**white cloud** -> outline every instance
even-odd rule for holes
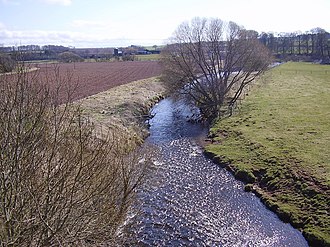
[[[63,43],[64,44],[69,44],[74,43],[80,40],[82,40],[90,38],[83,34],[78,32],[56,31],[43,31],[39,30],[23,31],[12,31],[4,29],[0,30],[0,39],[4,43],[9,45],[26,44],[52,44],[54,43],[59,44]]]
[[[49,4],[57,4],[61,5],[68,6],[72,4],[72,0],[40,0],[43,2]]]
[[[72,27],[79,28],[93,27],[96,28],[103,28],[107,26],[107,24],[103,22],[96,21],[82,20],[74,20],[71,24]]]
[[[109,47],[124,46],[134,44],[139,41],[123,38],[107,37],[107,35],[103,36],[97,36],[89,34],[85,34],[80,32],[60,31],[44,31],[38,30],[22,31],[14,31],[6,29],[0,29],[0,37],[1,45],[6,46],[28,45],[32,44],[39,45],[49,45],[47,44],[81,47]]]
[[[23,31],[12,31],[5,29],[0,30],[0,37],[1,45],[6,46],[31,45],[29,44],[40,45],[59,45],[81,47],[115,47],[128,46],[133,44],[138,45],[145,45],[164,44],[163,40],[157,39],[142,39],[137,37],[133,38],[122,36],[115,36],[109,37],[106,33],[105,35],[85,34],[80,32],[58,31],[43,31],[39,30]]]

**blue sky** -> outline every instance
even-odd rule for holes
[[[246,28],[258,31],[287,32],[300,31],[304,32],[316,27],[320,27],[330,32],[330,0],[241,0],[0,0],[0,45],[16,45],[37,44],[41,45],[52,44],[80,47],[103,47],[124,46],[133,44],[138,45],[163,45],[175,30],[177,26],[184,21],[188,21],[197,16],[202,17],[215,17],[227,21],[233,21]]]

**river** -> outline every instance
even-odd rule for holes
[[[150,121],[150,135],[145,143],[155,145],[156,151],[153,160],[153,165],[149,170],[149,175],[145,184],[138,192],[138,197],[140,201],[140,213],[131,217],[132,224],[128,230],[129,236],[126,246],[256,246],[293,246],[302,247],[308,245],[300,232],[293,228],[290,224],[284,223],[272,212],[267,209],[253,193],[244,192],[244,184],[233,177],[229,172],[215,164],[203,155],[202,148],[197,144],[198,137],[205,136],[206,130],[202,125],[192,123],[187,120],[196,113],[181,102],[177,102],[168,97],[155,106],[152,111],[153,117]]]

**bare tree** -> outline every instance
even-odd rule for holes
[[[90,244],[94,246],[101,243],[110,243],[116,240],[116,236],[119,225],[124,221],[128,209],[134,197],[134,190],[140,183],[143,176],[143,168],[136,160],[138,156],[132,152],[135,146],[134,138],[111,130],[101,136],[96,136],[94,126],[86,119],[82,117],[80,108],[67,103],[63,105],[58,104],[58,90],[51,91],[31,73],[22,72],[15,75],[4,75],[0,77],[0,194],[0,240],[1,246],[82,246]],[[55,83],[60,79],[55,72],[55,77],[49,76],[49,83]]]
[[[327,57],[328,61],[328,64],[330,64],[330,39],[328,39],[326,48],[328,59]]]
[[[14,70],[16,65],[16,61],[9,56],[10,55],[0,53],[0,73],[4,73],[13,71]]]
[[[233,105],[242,93],[243,89],[266,69],[270,62],[270,57],[267,49],[258,39],[256,32],[246,30],[232,22],[227,24],[219,19],[209,19],[195,18],[190,23],[186,22],[181,24],[174,33],[172,44],[167,46],[162,53],[162,61],[164,65],[164,79],[171,91],[180,90],[181,93],[192,99],[199,108],[204,116],[213,118],[218,116],[221,108],[224,104]]]

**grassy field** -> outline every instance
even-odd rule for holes
[[[312,246],[330,246],[330,113],[330,66],[304,63],[286,63],[271,70],[254,85],[234,116],[219,121],[211,128],[210,135],[213,141],[205,147],[207,154],[234,172],[236,176],[248,182],[245,189],[252,190],[261,197],[264,202],[284,220],[288,221],[301,230]]]
[[[160,59],[160,54],[150,54],[146,55],[136,55],[138,61],[156,61]]]

